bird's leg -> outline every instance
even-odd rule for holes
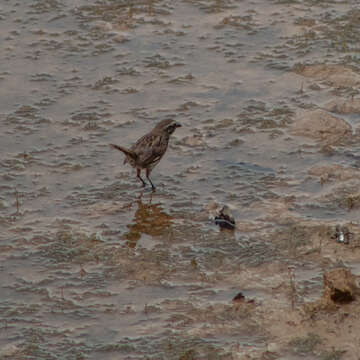
[[[141,180],[142,184],[143,187],[147,186],[146,185],[145,181],[143,180],[140,174],[141,174],[141,169],[137,168],[137,177]]]
[[[150,176],[150,172],[152,171],[147,168],[146,171],[146,176],[152,187],[152,190],[155,191],[156,189],[156,188],[152,182],[149,176]]]

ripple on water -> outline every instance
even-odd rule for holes
[[[0,358],[119,358],[224,359],[240,357],[260,358],[273,356],[288,357],[288,344],[305,343],[309,331],[318,333],[323,343],[317,343],[316,355],[332,347],[336,350],[356,342],[348,332],[339,330],[343,324],[358,329],[350,316],[340,323],[333,313],[306,313],[303,306],[320,298],[323,271],[338,264],[339,259],[357,272],[359,187],[357,173],[359,132],[356,118],[358,73],[357,48],[359,30],[355,1],[326,3],[326,17],[323,2],[289,3],[261,1],[112,1],[102,2],[37,0],[30,3],[3,2],[0,14],[2,70],[0,74],[2,111],[0,124],[2,151],[0,162],[1,283],[0,318],[2,326]],[[172,136],[167,153],[151,174],[158,188],[154,194],[149,187],[141,188],[134,169],[122,164],[123,157],[109,149],[109,142],[129,146],[161,119],[172,117],[184,125]],[[214,223],[211,204],[232,206],[237,228],[231,232],[219,229]],[[348,227],[353,235],[348,245],[339,243],[332,237],[336,225]],[[245,300],[237,303],[231,300],[241,292]],[[346,312],[356,312],[356,301]]]

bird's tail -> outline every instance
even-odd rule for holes
[[[127,156],[134,160],[138,159],[137,158],[137,154],[133,151],[129,149],[113,144],[110,144],[110,146],[122,152]]]

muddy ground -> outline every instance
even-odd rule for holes
[[[357,286],[360,269],[360,121],[360,14],[357,1],[267,0],[158,0],[59,1],[55,0],[4,1],[0,2],[0,85],[0,227],[0,359],[180,359],[311,359],[328,360],[360,358],[360,303]],[[109,147],[109,142],[128,146],[164,118],[173,118],[183,125],[173,136],[168,151],[151,176],[158,190],[142,189],[133,169],[123,165],[123,156]],[[325,286],[334,268],[351,272],[353,296],[342,302]],[[220,230],[213,219],[224,204],[228,205],[237,223],[234,231]]]

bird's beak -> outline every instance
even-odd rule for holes
[[[176,123],[176,127],[181,127],[183,126],[179,123]]]

